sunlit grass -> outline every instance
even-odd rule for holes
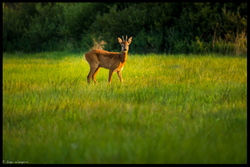
[[[117,74],[113,74],[112,83],[108,85],[108,70],[102,68],[96,76],[97,84],[87,84],[87,77],[90,67],[83,57],[84,53],[80,54],[69,54],[65,52],[49,52],[43,53],[16,55],[3,53],[3,160],[22,160],[31,163],[247,163],[247,58],[212,55],[201,56],[195,55],[129,55],[127,62],[122,72],[124,83],[120,83]]]

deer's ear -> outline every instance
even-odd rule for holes
[[[118,41],[121,45],[122,42],[122,39],[118,37]]]
[[[128,45],[132,42],[132,38],[131,36],[128,40]]]

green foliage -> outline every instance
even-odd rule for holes
[[[110,11],[102,16],[98,13],[96,19],[91,28],[92,31],[96,32],[101,32],[102,35],[104,39],[107,43],[108,45],[107,49],[117,49],[117,46],[119,46],[119,44],[117,41],[117,37],[121,37],[122,35],[135,36],[136,36],[137,32],[140,31],[143,26],[145,18],[145,12],[142,11],[131,6],[121,11],[117,11],[117,6],[115,5],[110,8]],[[137,17],[132,17],[135,16]]]
[[[158,53],[160,51],[161,43],[162,45],[163,35],[154,31],[146,32],[145,29],[142,29],[133,39],[133,45],[131,46],[133,50],[132,53],[134,52],[139,53],[145,53],[149,52]],[[133,49],[134,48],[136,49]]]
[[[32,48],[35,48],[36,51],[42,51],[47,49],[45,48],[49,46],[49,41],[52,40],[55,35],[56,30],[55,19],[56,10],[52,10],[53,7],[51,3],[50,3],[43,6],[40,4],[36,4],[36,8],[37,14],[30,18],[29,30],[28,28],[27,35],[29,40],[32,41]],[[54,44],[57,41],[53,41]],[[51,49],[49,48],[48,48],[49,50]]]
[[[3,51],[12,52],[17,50],[28,52],[33,51],[66,50],[75,52],[88,48],[92,48],[95,42],[100,36],[106,44],[105,49],[111,51],[120,51],[120,47],[117,41],[117,37],[124,35],[132,36],[134,40],[130,48],[131,52],[147,53],[150,52],[159,53],[163,52],[168,53],[195,53],[204,54],[212,52],[227,54],[233,45],[238,49],[233,49],[233,54],[246,55],[247,45],[247,3],[220,3],[212,2],[210,3],[4,3],[3,8]],[[239,42],[241,38],[241,45]]]

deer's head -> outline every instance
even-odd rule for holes
[[[132,37],[129,38],[127,42],[127,36],[126,34],[126,39],[125,41],[122,35],[122,39],[118,37],[118,41],[121,45],[122,49],[121,47],[122,52],[128,52],[129,48],[129,45],[132,41]]]

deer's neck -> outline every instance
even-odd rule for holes
[[[126,62],[127,58],[127,52],[122,51],[121,54],[121,62]]]

